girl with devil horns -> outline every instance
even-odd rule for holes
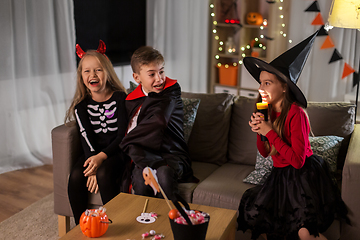
[[[120,185],[126,164],[125,163],[127,159],[119,147],[121,141],[125,134],[127,123],[127,117],[125,106],[126,91],[116,75],[112,64],[105,54],[106,47],[103,41],[101,41],[97,50],[89,50],[85,53],[77,43],[76,48],[77,54],[81,59],[78,65],[77,76],[76,91],[72,102],[66,114],[65,121],[66,125],[71,124],[75,119],[79,130],[83,153],[73,167],[69,176],[68,193],[70,203],[74,216],[77,225],[81,215],[86,209],[88,204],[88,192],[100,193],[104,205],[120,192]]]
[[[259,59],[251,57],[244,58],[244,66],[259,84],[259,101],[269,103],[268,122],[265,118],[264,114],[259,112],[253,113],[249,122],[252,131],[258,133],[257,146],[260,153],[265,157],[272,156],[274,168],[263,184],[247,190],[243,195],[239,206],[238,229],[244,231],[248,229],[252,230],[252,239],[257,239],[261,234],[268,239],[326,239],[322,233],[328,229],[336,217],[348,221],[346,207],[340,196],[340,192],[333,180],[330,173],[328,164],[320,157],[313,154],[309,141],[310,127],[309,121],[304,110],[307,106],[307,101],[302,92],[296,85],[317,34],[317,32],[284,53],[271,62],[267,63]],[[267,138],[262,140],[261,135]]]

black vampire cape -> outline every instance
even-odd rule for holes
[[[192,181],[193,173],[191,167],[191,161],[188,153],[188,149],[184,139],[183,126],[183,105],[181,97],[181,89],[177,81],[166,77],[164,90],[159,93],[151,92],[145,97],[141,84],[132,92],[127,96],[125,104],[129,119],[131,120],[141,106],[137,121],[137,126],[124,137],[120,145],[124,152],[129,155],[133,162],[139,167],[144,168],[148,166],[155,169],[161,166],[167,165],[171,167],[178,173],[180,180],[185,181]]]

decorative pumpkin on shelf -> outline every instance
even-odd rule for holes
[[[263,21],[263,18],[261,14],[257,12],[249,12],[246,16],[246,22],[250,25],[262,25]]]
[[[106,213],[105,214],[106,209],[102,207],[98,208],[100,209],[89,209],[87,210],[81,215],[80,220],[80,226],[82,233],[88,237],[96,238],[101,236],[106,232],[108,228],[108,224],[112,222],[111,221],[108,217]]]
[[[257,39],[253,39],[250,44],[251,50],[251,56],[254,57],[263,57],[264,53],[263,55],[265,49],[265,45]]]

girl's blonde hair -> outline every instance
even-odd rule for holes
[[[286,89],[284,94],[285,94],[281,104],[281,112],[279,117],[277,117],[273,123],[273,129],[284,142],[289,145],[284,135],[284,128],[285,122],[292,104],[297,102],[296,101],[290,89],[286,83],[274,74],[280,82]],[[268,141],[265,142],[265,147],[268,152],[269,152],[269,156],[276,155],[277,151],[274,146],[269,147],[271,146],[270,145]],[[268,113],[272,113],[272,109],[271,105],[269,105]],[[304,111],[309,121],[308,115],[305,109],[298,104]],[[259,94],[257,101],[257,102],[261,102],[261,95]],[[311,130],[309,134],[312,134]]]
[[[126,93],[126,90],[120,81],[116,74],[112,64],[110,60],[104,55],[94,50],[88,50],[84,56],[81,59],[78,65],[77,71],[76,86],[76,90],[71,104],[69,108],[66,113],[64,122],[66,126],[75,119],[75,106],[83,100],[88,96],[92,96],[90,90],[84,85],[82,75],[82,64],[84,59],[88,56],[92,56],[97,58],[101,65],[103,69],[105,77],[106,85],[106,89],[110,91],[122,91]]]

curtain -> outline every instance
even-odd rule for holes
[[[75,39],[73,8],[73,0],[1,0],[0,5],[0,24],[2,31],[2,35],[0,39],[0,85],[0,106],[3,114],[0,120],[1,135],[0,150],[0,173],[22,168],[38,166],[52,163],[51,140],[51,129],[63,123],[66,110],[69,106],[75,91],[76,71],[76,57],[74,53]],[[207,84],[207,77],[208,1],[204,0],[193,1],[189,0],[147,0],[147,44],[155,47],[164,55],[166,75],[179,81],[183,91],[206,92]],[[131,67],[128,65],[114,68],[125,87],[129,87],[129,82],[133,81]]]
[[[152,0],[147,2],[154,7],[153,15],[148,18],[149,22],[153,21],[153,32],[152,41],[152,45],[163,53],[165,60],[165,71],[168,76],[172,78],[178,79],[183,91],[202,92],[206,92],[207,88],[207,68],[208,62],[207,58],[208,48],[209,12],[209,0],[184,0],[180,1],[174,0]]]
[[[208,46],[209,14],[209,0],[183,0],[179,1],[175,0],[147,0],[147,45],[152,46],[160,51],[164,57],[165,61],[165,73],[169,78],[177,79],[183,91],[200,92],[207,92],[207,84]],[[129,87],[129,81],[133,81],[131,68],[128,65],[123,67],[116,67],[115,69],[120,79],[124,81],[124,87]]]
[[[0,120],[1,135],[0,154],[0,173],[21,168],[37,166],[52,162],[50,130],[63,122],[65,112],[74,93],[76,66],[74,50],[75,40],[73,17],[72,0],[64,0],[60,1],[52,0],[2,0],[0,4],[0,21],[2,32],[0,40],[0,73],[0,106],[2,113]]]
[[[331,102],[332,101],[344,101],[345,94],[356,91],[353,87],[353,74],[349,75],[342,80],[342,75],[345,62],[358,72],[360,53],[360,32],[356,30],[350,29],[334,28],[327,32],[334,44],[334,48],[320,49],[327,36],[318,36],[315,41],[313,48],[301,75],[299,79],[298,84],[309,101]],[[288,48],[293,46],[313,33],[322,26],[314,26],[310,24],[319,12],[304,12],[314,1],[304,1],[292,0],[291,3],[289,22],[289,37],[292,41]],[[326,0],[318,0],[319,7],[324,23],[327,22],[329,11],[332,1]],[[343,58],[343,59],[335,62],[329,63],[335,48],[336,48]]]

